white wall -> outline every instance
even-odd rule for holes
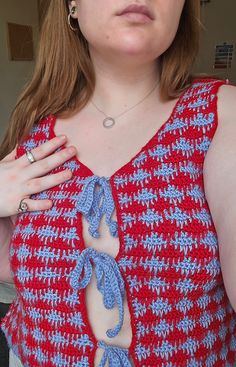
[[[1,0],[0,3],[0,137],[1,137],[6,127],[10,113],[15,104],[19,92],[31,73],[34,65],[34,61],[10,61],[8,56],[7,33],[7,22],[11,22],[26,25],[31,25],[33,28],[34,45],[37,45],[38,35],[38,17],[37,0],[9,0],[5,1]]]
[[[201,45],[198,60],[193,71],[208,73],[218,75],[227,78],[236,84],[236,0],[213,0],[201,7],[201,19],[206,29],[202,31],[201,38]],[[215,45],[226,41],[233,42],[235,46],[234,58],[232,64],[232,69],[227,70],[221,69],[215,69],[213,68],[215,53]]]

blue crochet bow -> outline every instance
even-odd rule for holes
[[[114,237],[118,236],[117,226],[117,222],[111,219],[115,206],[108,178],[96,176],[92,176],[88,177],[84,180],[84,186],[78,200],[77,207],[78,211],[82,213],[85,217],[89,224],[89,232],[92,237],[99,238],[100,236],[98,229],[101,219],[104,214],[106,215],[106,222],[110,230],[110,234]]]
[[[72,272],[70,278],[70,284],[75,289],[79,289],[86,288],[90,281],[92,276],[92,262],[94,263],[97,282],[97,287],[103,296],[103,302],[106,309],[112,309],[117,303],[119,311],[119,321],[117,326],[113,329],[108,329],[106,333],[108,337],[114,337],[118,334],[122,327],[124,319],[124,308],[123,304],[125,288],[123,279],[118,266],[114,258],[107,254],[102,252],[98,252],[92,248],[86,248],[79,256],[76,266]]]
[[[111,367],[132,367],[128,357],[128,351],[127,349],[111,346],[101,341],[99,342],[98,343],[98,347],[104,349],[104,353],[101,361],[99,365],[99,367],[105,367],[105,366],[108,361],[108,366]]]

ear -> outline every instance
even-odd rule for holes
[[[70,13],[72,18],[77,19],[78,15],[77,8],[77,4],[75,0],[68,0],[68,5]],[[74,7],[75,9],[76,10],[72,13],[71,11]]]

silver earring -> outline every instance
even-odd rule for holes
[[[72,15],[74,15],[76,11],[76,7],[75,6],[73,7],[72,8],[69,14],[68,15],[68,24],[71,30],[75,32],[76,31],[78,31],[78,28],[74,28],[71,24],[71,19]]]

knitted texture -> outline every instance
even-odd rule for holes
[[[135,157],[108,178],[95,176],[91,170],[74,157],[55,169],[50,174],[66,168],[73,170],[73,177],[64,183],[32,196],[41,199],[52,198],[54,205],[48,210],[22,213],[18,215],[12,238],[10,250],[11,264],[18,296],[1,324],[10,345],[26,367],[93,367],[95,353],[98,346],[105,350],[99,366],[131,367],[130,356],[137,367],[232,367],[236,360],[236,316],[231,306],[224,287],[219,259],[219,250],[216,232],[204,192],[203,177],[203,162],[217,127],[217,91],[224,81],[209,79],[199,79],[183,92],[169,118]],[[129,350],[112,344],[108,346],[101,340],[96,340],[89,323],[85,302],[85,289],[91,278],[93,267],[96,273],[97,287],[103,296],[104,308],[118,308],[119,320],[115,327],[106,331],[110,338],[118,334],[123,323],[124,312],[123,297],[126,288],[133,335]],[[99,223],[104,214],[111,235],[119,237],[120,249],[115,259],[104,253],[91,249],[86,249],[82,235],[82,215],[87,219],[92,242],[94,237],[99,237]],[[31,149],[54,137],[55,116],[51,115],[34,125],[30,133],[18,148],[17,157],[22,156],[27,149]],[[111,219],[115,207],[117,216],[117,222]]]

